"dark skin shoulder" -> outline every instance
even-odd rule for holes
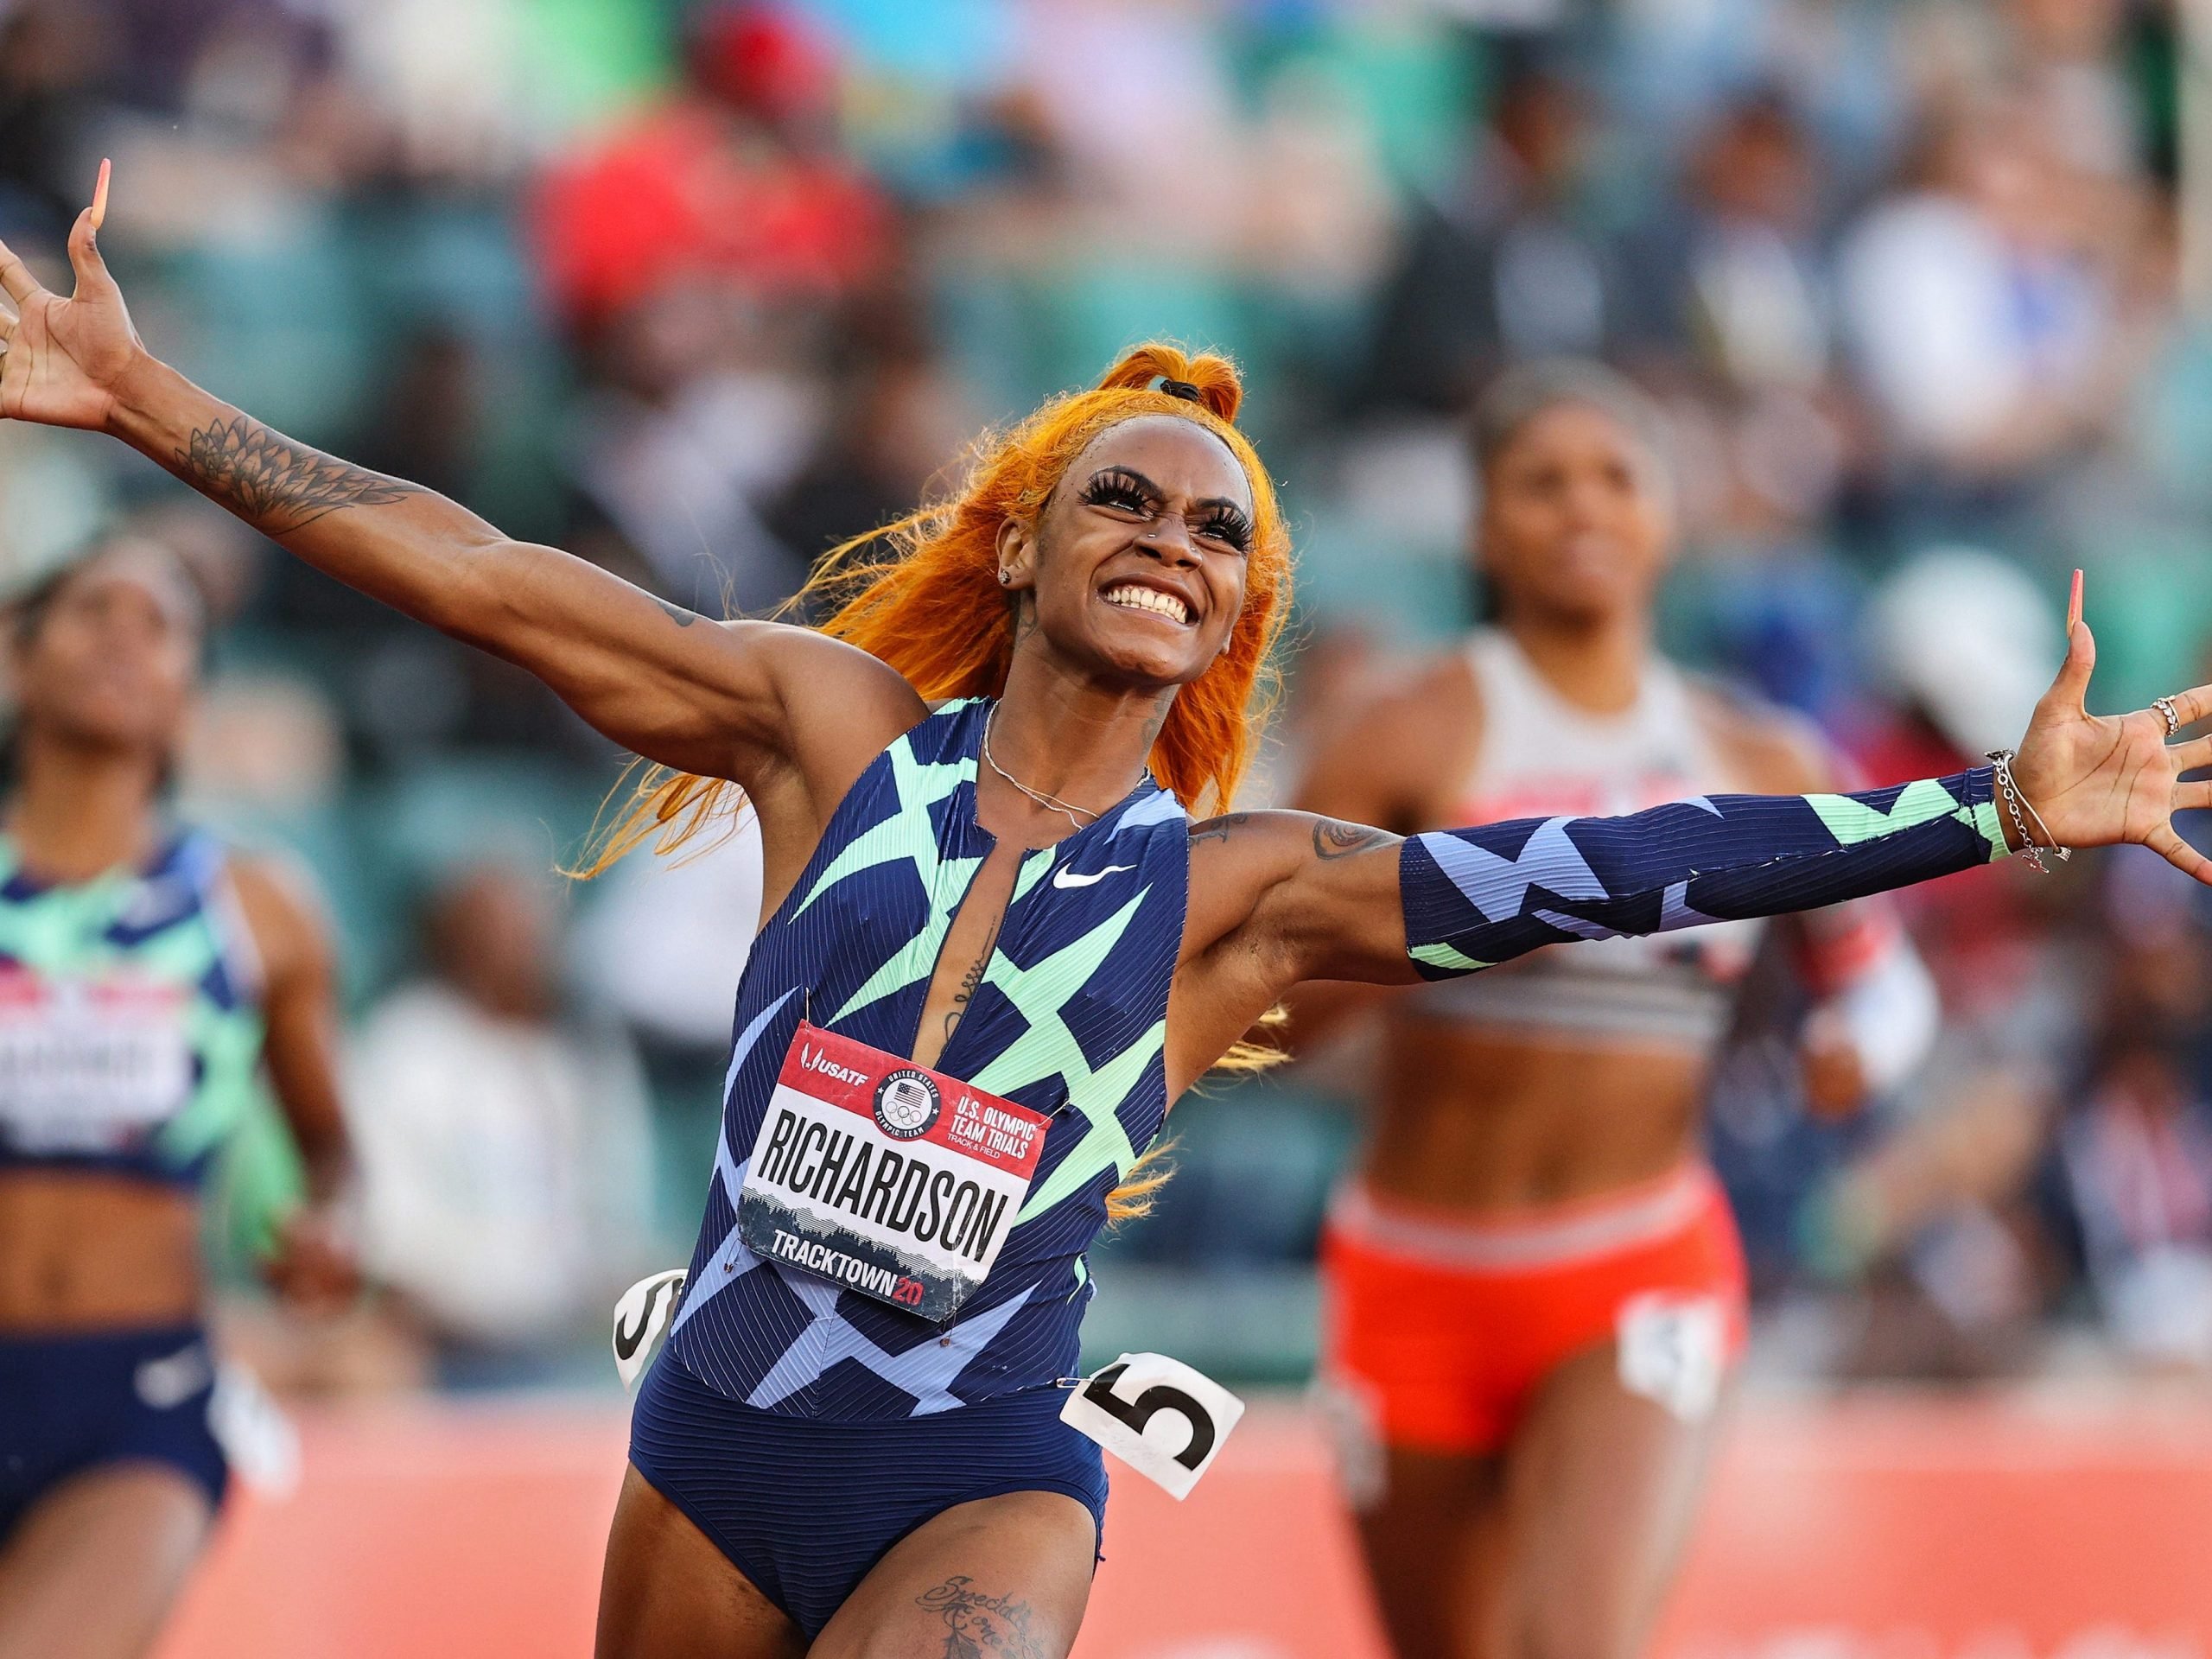
[[[1190,903],[1181,961],[1170,996],[1166,1057],[1171,1098],[1198,1079],[1294,986],[1311,979],[1348,979],[1382,984],[1410,983],[1417,977],[1406,955],[1405,927],[1397,898],[1399,835],[1364,824],[1297,810],[1264,810],[1228,815],[1194,825],[1191,834]]]
[[[1472,771],[1480,746],[1484,716],[1478,683],[1462,652],[1443,652],[1376,676],[1320,720],[1290,804],[1298,809],[1345,823],[1382,826],[1402,836],[1449,825],[1462,784]],[[1285,1000],[1289,1024],[1271,1026],[1261,1036],[1268,1043],[1306,1053],[1382,997],[1374,986],[1323,982],[1294,987]]]
[[[1693,706],[1709,738],[1752,793],[1799,794],[1845,788],[1839,762],[1823,736],[1808,721],[1779,709],[1750,702],[1715,685],[1700,684],[1692,687]]]
[[[1462,653],[1447,652],[1379,675],[1321,718],[1293,804],[1300,809],[1408,834],[1437,827],[1447,815],[1459,783],[1471,770],[1481,740],[1482,714],[1478,686]]]

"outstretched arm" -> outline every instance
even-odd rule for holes
[[[515,542],[458,504],[408,482],[365,470],[296,442],[198,388],[146,352],[95,244],[102,197],[77,221],[68,245],[77,286],[68,299],[47,291],[17,257],[0,245],[0,283],[16,315],[0,310],[0,416],[110,432],[310,564],[421,620],[532,671],[594,727],[628,749],[680,769],[749,781],[764,760],[785,753],[783,687],[852,678],[854,696],[896,694],[889,672],[861,654],[803,631],[760,623],[709,624],[559,550]]]
[[[2009,850],[1993,798],[1991,768],[1853,794],[1705,797],[1622,817],[1522,820],[1414,836],[1398,851],[1403,950],[1414,973],[1424,978],[1452,977],[1508,960],[1543,944],[1624,934],[1641,934],[1831,906],[1988,862]]]
[[[1198,826],[1193,832],[1193,949],[1188,1061],[1194,1077],[1214,1057],[1197,1051],[1307,977],[1402,983],[1468,974],[1545,944],[1828,906],[1985,863],[2020,845],[1986,769],[1851,794],[1706,797],[1621,817],[1525,819],[1402,838],[1375,830],[1294,813],[1259,813]],[[2068,661],[2038,706],[2012,771],[2058,845],[2084,847],[2132,842],[2149,846],[2196,879],[2212,884],[2212,863],[2182,840],[2171,822],[2176,810],[2212,806],[2212,783],[2181,780],[2181,773],[2212,765],[2212,737],[2169,744],[2166,717],[2152,709],[2118,717],[2092,717],[2083,705],[2094,652],[2088,628],[2075,622]],[[2178,725],[2212,716],[2212,685],[2171,698]]]

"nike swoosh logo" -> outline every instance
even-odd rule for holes
[[[1110,866],[1096,872],[1078,875],[1071,869],[1065,868],[1056,872],[1053,878],[1053,885],[1056,888],[1067,889],[1087,887],[1113,874],[1128,872],[1135,869],[1135,866]]]

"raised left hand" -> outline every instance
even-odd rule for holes
[[[2094,639],[2080,615],[2077,584],[2065,664],[2037,705],[2012,766],[2014,779],[2058,845],[2078,848],[2133,842],[2151,848],[2191,877],[2212,886],[2212,861],[2187,843],[2172,826],[2175,811],[2212,806],[2212,781],[2183,781],[2181,773],[2212,766],[2212,736],[2171,743],[2168,719],[2157,707],[2116,716],[2092,716],[2084,704],[2095,657]],[[2181,728],[2212,715],[2212,685],[2177,692],[2170,699]],[[1997,805],[2010,833],[2013,830],[2001,798]]]
[[[66,297],[47,290],[14,252],[0,243],[0,289],[12,309],[0,305],[0,418],[98,430],[108,429],[118,409],[118,388],[148,354],[133,327],[121,293],[98,250],[96,236],[105,212],[110,168],[103,162],[93,203],[79,213],[67,244],[74,280],[73,292]]]

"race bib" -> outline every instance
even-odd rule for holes
[[[650,1361],[660,1338],[667,1331],[681,1300],[689,1269],[664,1270],[632,1285],[617,1302],[611,1341],[618,1372],[626,1388],[633,1384]]]
[[[1191,1366],[1161,1354],[1125,1354],[1076,1388],[1063,1408],[1060,1419],[1180,1499],[1185,1497],[1213,1461],[1245,1408],[1240,1399]]]
[[[208,1408],[208,1425],[233,1472],[248,1490],[270,1501],[285,1501],[296,1494],[301,1480],[302,1457],[299,1431],[253,1372],[242,1365],[226,1363],[218,1366]]]
[[[124,1150],[181,1108],[191,1091],[193,1061],[185,1031],[186,987],[124,974],[101,979],[49,977],[19,969],[0,973],[0,1134],[21,1150],[35,1153],[99,1153]]]
[[[1618,1312],[1616,1336],[1618,1378],[1625,1391],[1652,1400],[1685,1422],[1697,1422],[1710,1415],[1719,1402],[1728,1361],[1728,1311],[1719,1297],[1649,1292],[1628,1299]]]
[[[742,1241],[763,1258],[815,1273],[848,1288],[939,1322],[948,1319],[985,1279],[1012,1229],[1041,1154],[1048,1118],[906,1059],[803,1023],[793,1039],[752,1152],[738,1206]]]

